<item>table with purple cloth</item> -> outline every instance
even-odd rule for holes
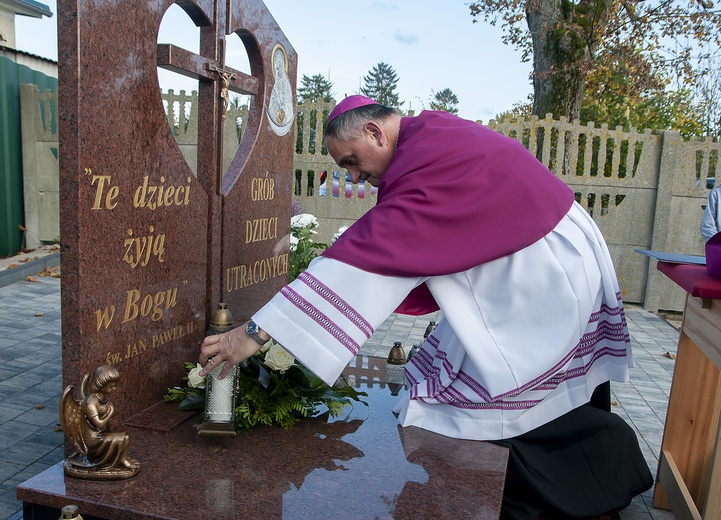
[[[719,422],[721,418],[721,280],[708,276],[705,265],[694,265],[658,262],[657,268],[686,291],[687,295],[679,341],[659,462],[659,466],[653,503],[655,507],[671,509],[678,518],[692,518],[715,519],[721,518],[721,444]]]

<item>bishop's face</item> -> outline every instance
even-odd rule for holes
[[[354,184],[365,181],[369,182],[372,186],[377,187],[391,160],[394,152],[393,145],[395,141],[390,141],[378,127],[366,125],[360,133],[350,140],[342,140],[330,137],[326,141],[327,148],[329,153],[340,167],[347,169]]]

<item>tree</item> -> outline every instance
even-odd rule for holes
[[[459,113],[457,106],[459,102],[456,94],[449,88],[445,88],[439,92],[435,93],[431,90],[432,97],[430,101],[430,108],[433,110],[442,110],[454,115]]]
[[[611,129],[620,126],[627,130],[634,126],[638,131],[648,128],[678,130],[685,136],[710,134],[705,123],[708,118],[705,104],[696,102],[689,88],[673,90],[667,88],[670,80],[660,66],[650,60],[648,56],[638,56],[638,49],[619,46],[611,50],[606,50],[598,56],[598,61],[604,64],[588,74],[584,83],[584,93],[579,119],[584,124],[592,121],[598,124],[607,124]],[[532,103],[517,103],[511,110],[496,115],[496,121],[520,119],[528,119],[532,114]],[[639,68],[644,70],[639,74]]]
[[[670,80],[660,65],[649,56],[644,54],[636,47],[629,47],[621,45],[612,50],[608,49],[599,54],[599,59],[604,65],[586,75],[585,92],[580,113],[580,120],[584,122],[593,121],[606,124],[610,127],[623,126],[627,131],[631,126],[641,130],[646,128],[680,130],[684,136],[704,134],[703,113],[694,101],[690,88],[681,88],[670,91],[667,87]]]
[[[528,102],[519,102],[514,104],[511,110],[505,111],[498,114],[493,118],[499,123],[507,120],[512,121],[519,119],[526,120],[530,119],[532,116],[532,103]]]
[[[370,71],[368,75],[363,77],[364,87],[359,88],[361,93],[383,105],[394,108],[400,108],[404,102],[400,102],[398,94],[394,92],[397,88],[398,78],[397,74],[391,66],[381,61]]]
[[[506,33],[503,38],[504,43],[515,45],[523,51],[523,60],[533,57],[533,113],[542,118],[547,113],[576,119],[580,113],[586,75],[603,64],[597,58],[601,51],[623,44],[638,47],[642,55],[653,56],[676,75],[679,84],[693,86],[698,77],[704,73],[703,68],[694,68],[697,59],[711,56],[721,44],[721,13],[714,9],[710,0],[690,0],[687,5],[678,0],[482,0],[470,3],[471,17],[480,17],[494,25],[500,20]]]
[[[315,103],[320,101],[329,102],[333,99],[334,94],[331,90],[334,85],[320,74],[316,74],[311,77],[303,75],[301,80],[302,86],[297,90],[299,104],[306,100]]]
[[[706,135],[712,136],[717,139],[721,139],[721,69],[709,67],[708,72],[700,81],[695,93],[699,107],[703,114],[702,122]]]

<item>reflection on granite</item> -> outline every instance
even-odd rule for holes
[[[18,486],[17,497],[25,503],[25,517],[58,519],[62,505],[77,504],[84,519],[195,518],[353,518],[497,518],[500,507],[508,450],[489,443],[451,439],[413,427],[400,428],[390,410],[398,399],[382,381],[383,367],[374,361],[371,368],[365,362],[349,370],[355,373],[358,388],[368,392],[368,407],[356,404],[347,416],[336,420],[306,419],[287,432],[275,427],[261,427],[233,438],[198,436],[196,421],[187,421],[169,433],[129,428],[134,443],[133,455],[145,463],[135,479],[117,482],[92,482],[64,477],[61,463]]]

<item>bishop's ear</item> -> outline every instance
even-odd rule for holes
[[[382,143],[383,132],[380,126],[376,122],[372,121],[367,121],[363,128],[367,135],[373,139],[378,141],[378,143]]]

